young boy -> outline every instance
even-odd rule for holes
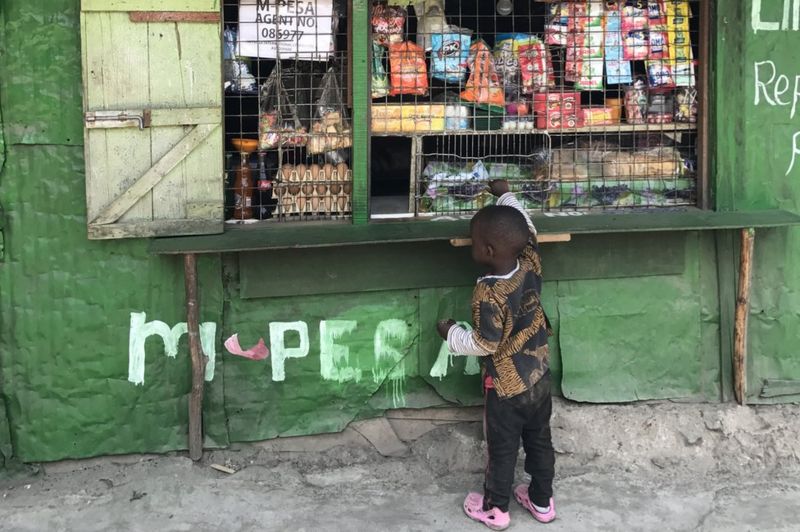
[[[504,179],[490,182],[490,191],[499,198],[496,205],[484,208],[474,216],[471,223],[472,255],[475,262],[488,268],[488,275],[479,279],[473,293],[472,306],[474,331],[467,331],[452,320],[440,321],[437,327],[440,335],[447,340],[451,352],[484,357],[485,433],[489,455],[483,494],[469,493],[464,502],[464,511],[471,518],[495,530],[503,530],[511,524],[508,511],[520,439],[525,451],[525,471],[533,477],[529,486],[519,485],[514,491],[515,499],[540,522],[546,523],[556,519],[552,487],[555,460],[549,422],[552,410],[547,339],[549,327],[540,302],[542,275],[535,227]]]

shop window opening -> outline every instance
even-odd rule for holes
[[[638,209],[654,210],[698,205],[700,177],[698,170],[698,110],[703,96],[698,89],[701,39],[707,39],[699,0],[572,1],[562,2],[527,0],[421,0],[403,7],[396,2],[374,2],[371,11],[371,218],[465,216],[493,201],[485,186],[490,179],[507,178],[528,210],[555,211]],[[410,153],[410,165],[386,173],[387,154]],[[386,175],[396,178],[406,171],[405,188],[383,186]]]
[[[351,97],[348,79],[348,34],[349,2],[342,0],[298,0],[290,2],[255,0],[223,0],[223,11],[225,166],[225,220],[233,225],[266,222],[344,219],[351,216],[352,173],[351,168]]]

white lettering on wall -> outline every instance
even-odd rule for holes
[[[785,174],[787,177],[794,167],[797,156],[800,155],[800,144],[798,143],[800,138],[800,132],[796,132],[792,138],[792,153],[791,162]]]
[[[371,369],[373,380],[376,384],[389,383],[394,407],[405,406],[404,384],[408,373],[406,358],[415,342],[410,326],[405,320],[395,318],[379,321],[373,336],[373,360],[369,368],[363,368],[350,360],[350,347],[342,339],[358,329],[358,322],[351,320],[321,320],[319,324],[320,338],[319,346],[320,364],[320,375],[323,380],[341,383],[361,381],[364,371]],[[307,357],[311,349],[308,326],[304,321],[272,322],[268,323],[270,350],[260,337],[255,346],[244,350],[239,343],[237,333],[225,340],[224,347],[230,354],[257,362],[271,360],[273,382],[281,382],[286,380],[286,360]],[[128,380],[135,385],[143,385],[145,378],[145,348],[148,338],[156,336],[163,342],[165,354],[170,358],[177,358],[180,338],[187,333],[187,324],[181,321],[172,327],[160,320],[147,321],[145,312],[130,313]],[[213,322],[200,323],[201,348],[207,357],[205,380],[212,381],[214,377],[216,353],[215,347],[217,324]],[[446,341],[442,341],[436,361],[429,371],[429,376],[441,379],[446,377],[456,354],[449,352]],[[463,375],[476,375],[480,373],[479,357],[467,356]],[[286,336],[295,331],[300,339],[293,342]],[[461,326],[471,329],[470,323],[460,322]],[[800,155],[800,144],[795,152]],[[416,358],[411,363],[416,364]]]
[[[280,382],[285,380],[285,361],[290,358],[302,358],[308,355],[310,347],[307,322],[299,321],[294,322],[270,322],[269,326],[270,338],[270,347],[272,366],[272,380]],[[297,331],[300,340],[298,347],[286,347],[286,333],[290,331]]]
[[[320,373],[323,379],[342,383],[351,381],[359,382],[362,375],[361,369],[350,365],[349,357],[350,351],[349,346],[337,344],[336,341],[345,335],[353,332],[357,326],[357,322],[349,320],[321,320],[320,325]]]
[[[793,120],[797,113],[800,102],[800,75],[796,74],[790,76],[779,72],[775,63],[771,60],[754,62],[754,95],[753,104],[757,107],[761,105],[786,109],[789,120]],[[800,153],[800,146],[798,142],[800,132],[793,134],[791,145],[791,158],[785,175],[789,175],[794,168],[797,157]]]
[[[782,17],[780,21],[773,21],[764,20],[762,12],[762,4],[771,4],[775,0],[752,0],[751,9],[751,26],[754,33],[761,31],[796,31],[800,31],[800,0],[782,0]]]
[[[388,379],[392,386],[392,399],[395,407],[405,406],[405,398],[403,386],[406,376],[405,359],[410,342],[410,333],[408,324],[402,319],[389,319],[379,322],[374,335],[374,364],[372,372],[374,383],[379,384]]]
[[[166,356],[173,358],[177,357],[179,339],[188,331],[186,322],[181,322],[170,328],[166,323],[157,320],[146,322],[146,313],[130,313],[128,382],[138,385],[143,385],[145,374],[145,344],[147,339],[152,336],[158,336],[162,339]],[[216,353],[215,349],[216,323],[212,322],[205,322],[200,325],[200,333],[201,347],[207,358],[205,374],[205,381],[213,380]]]
[[[754,62],[754,105],[759,106],[763,103],[767,106],[789,108],[788,119],[794,119],[800,102],[800,75],[787,76],[786,74],[779,73],[774,62],[770,60]],[[787,95],[791,87],[791,98]]]

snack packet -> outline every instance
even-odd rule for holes
[[[371,83],[371,95],[372,99],[386,97],[389,92],[389,86],[388,77],[385,70],[383,60],[386,54],[383,47],[374,42],[372,44],[372,60]]]
[[[521,93],[520,80],[520,66],[518,56],[515,50],[516,35],[502,34],[504,35],[498,35],[493,55],[496,69],[504,87],[507,100],[518,98]]]
[[[548,48],[542,40],[537,37],[529,37],[528,39],[515,42],[515,46],[519,60],[519,65],[522,89],[523,94],[531,94],[555,85],[552,75],[553,70],[552,61]]]
[[[566,46],[567,42],[568,34],[573,23],[573,8],[574,4],[570,2],[556,2],[548,5],[548,12],[546,20],[545,33],[545,42],[549,45]]]
[[[623,57],[627,60],[644,60],[648,58],[649,52],[649,17],[646,3],[641,0],[625,0],[621,6],[621,15],[622,19],[621,24],[623,36]]]
[[[675,81],[673,76],[672,69],[668,63],[664,61],[648,61],[647,66],[648,82],[651,87],[675,87]]]
[[[482,40],[477,40],[470,48],[470,67],[471,73],[464,90],[461,94],[462,99],[474,102],[501,106],[505,106],[505,98],[502,86],[494,64],[494,60],[491,51],[486,43]]]
[[[631,62],[623,60],[622,36],[621,25],[621,16],[618,6],[610,6],[606,9],[605,18],[605,62],[607,81],[608,85],[619,84],[627,84],[632,83]]]
[[[462,81],[466,73],[471,38],[468,34],[453,33],[431,34],[432,49],[431,54],[431,76],[448,82],[457,83]]]
[[[380,45],[385,46],[395,43],[399,43],[403,41],[403,33],[406,17],[406,13],[405,9],[395,6],[389,6],[382,4],[378,4],[373,7],[371,21],[373,29],[373,40]]]
[[[423,49],[410,41],[405,42],[389,44],[389,56],[391,79],[390,95],[394,96],[402,94],[427,95],[428,91],[427,67]]]

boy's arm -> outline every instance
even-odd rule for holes
[[[457,325],[451,326],[447,335],[448,346],[451,352],[459,354],[478,356],[488,356],[496,351],[503,337],[504,330],[503,326],[504,320],[503,311],[489,294],[486,286],[479,282],[473,299],[476,311],[473,324],[474,330],[469,331]]]
[[[498,197],[497,205],[513,207],[517,210],[524,216],[531,233],[535,236],[537,235],[536,229],[530,217],[514,194],[509,191],[509,185],[507,180],[497,179],[489,182],[489,188],[492,194]]]
[[[460,355],[487,356],[491,353],[479,345],[475,337],[475,331],[468,331],[464,328],[458,325],[453,325],[449,330],[447,336],[447,342],[450,352]]]
[[[536,236],[537,232],[535,227],[529,215],[524,209],[522,205],[515,195],[511,192],[506,192],[498,198],[497,205],[507,206],[512,207],[519,211],[525,218],[529,228],[533,235]]]

